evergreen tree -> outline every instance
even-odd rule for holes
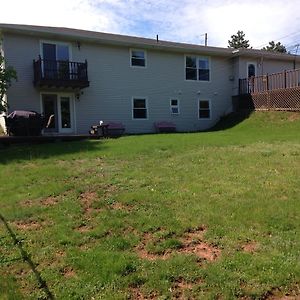
[[[250,47],[249,40],[247,40],[246,41],[244,32],[239,30],[236,35],[232,35],[231,38],[231,40],[228,40],[228,44],[229,44],[228,48],[240,49],[243,48],[248,48]]]
[[[268,46],[262,48],[262,50],[270,51],[275,52],[285,53],[287,52],[286,47],[279,42],[275,44],[275,42],[274,41],[270,41]]]

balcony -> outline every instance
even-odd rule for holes
[[[87,60],[83,63],[77,62],[53,60],[44,60],[40,58],[33,61],[34,73],[34,86],[41,88],[63,88],[82,89],[88,87],[89,85],[87,70]]]

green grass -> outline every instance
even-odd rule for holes
[[[128,299],[137,290],[145,296],[155,295],[157,299],[170,299],[179,293],[188,299],[263,299],[270,293],[299,293],[300,267],[300,115],[295,113],[255,113],[234,127],[224,130],[200,133],[129,136],[110,140],[58,143],[28,146],[13,146],[0,150],[0,196],[0,211],[14,231],[53,295],[58,299]],[[6,228],[0,224],[0,299],[45,299],[46,295],[27,263],[22,260],[18,247],[12,243]],[[205,226],[203,241],[219,249],[221,255],[214,261],[199,260],[195,254],[179,252],[184,234],[199,227]],[[169,258],[149,260],[138,255],[138,250],[147,234],[151,238],[145,246],[145,250],[155,255],[171,252]],[[175,290],[178,281],[189,283],[188,287]],[[243,247],[248,244],[256,245],[253,252],[244,251]]]

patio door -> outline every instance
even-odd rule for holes
[[[72,133],[75,131],[74,120],[74,105],[73,96],[70,94],[42,94],[42,112],[45,118],[46,122],[46,127],[44,130],[45,133]]]
[[[74,132],[74,128],[73,121],[74,120],[73,115],[73,102],[70,96],[65,95],[63,96],[59,96],[58,103],[58,111],[59,131],[62,133],[70,133]]]

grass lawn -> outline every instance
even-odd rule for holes
[[[58,299],[277,299],[286,295],[286,299],[299,299],[300,295],[300,114],[294,113],[253,113],[248,119],[229,129],[202,133],[131,136],[110,140],[56,143],[30,146],[14,146],[0,150],[0,196],[0,213],[9,228],[0,219],[0,299],[43,299],[52,297]],[[13,242],[11,234],[15,234],[18,243]]]

